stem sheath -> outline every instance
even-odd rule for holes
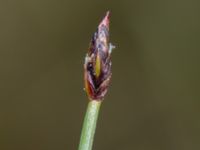
[[[87,110],[85,116],[83,125],[81,134],[79,148],[78,150],[92,150],[93,141],[96,127],[96,125],[98,117],[99,110],[101,105],[101,101],[93,100],[91,100],[88,104]]]

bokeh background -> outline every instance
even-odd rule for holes
[[[113,65],[113,74],[112,83],[101,110],[93,150],[200,150],[200,59],[200,2],[196,0],[120,0],[101,0],[86,0],[82,1],[68,0],[1,0],[0,5],[0,150],[76,150],[78,146],[80,133],[83,119],[87,104],[87,98],[83,90],[83,63],[90,39],[98,24],[107,10],[111,10],[111,41],[117,47],[112,54]]]

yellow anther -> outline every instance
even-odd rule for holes
[[[99,77],[101,69],[101,62],[99,54],[97,54],[95,68],[95,74],[97,78]]]

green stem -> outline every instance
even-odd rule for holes
[[[86,113],[84,120],[81,136],[80,140],[79,149],[77,150],[92,150],[93,141],[96,127],[96,124],[101,103],[101,101],[91,100],[88,105]]]

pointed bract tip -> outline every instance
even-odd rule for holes
[[[110,17],[110,11],[107,11],[105,17],[104,17],[99,25],[99,26],[106,25],[104,26],[109,27]]]
[[[110,11],[107,11],[106,13],[106,17],[109,18],[110,16]]]

